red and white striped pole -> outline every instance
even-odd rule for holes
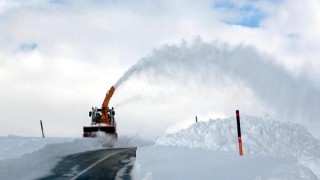
[[[239,151],[240,156],[243,156],[242,142],[241,135],[240,119],[240,115],[239,110],[236,110],[237,127],[238,137]]]

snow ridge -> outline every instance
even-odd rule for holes
[[[51,169],[57,164],[62,157],[67,155],[91,150],[102,149],[103,147],[100,142],[96,139],[76,139],[71,142],[67,141],[63,142],[48,144],[42,148],[32,152],[33,153],[27,153],[18,158],[7,159],[0,161],[0,179],[17,179],[15,180],[24,179],[36,179],[45,176],[49,174]]]
[[[283,156],[291,156],[295,157],[306,156],[315,156],[320,157],[320,142],[309,133],[306,128],[301,125],[293,123],[286,123],[273,120],[269,118],[263,118],[241,115],[241,126],[243,146],[244,154]],[[180,131],[174,134],[167,134],[158,138],[155,143],[155,146],[175,146],[215,150],[226,152],[238,153],[237,130],[235,117],[230,117],[232,118],[210,120],[207,122],[199,122],[194,124],[188,128]]]
[[[2,147],[0,151],[0,179],[16,179],[14,180],[35,179],[49,175],[51,171],[61,159],[65,156],[72,154],[106,148],[108,136],[101,134],[96,138],[33,138],[12,136],[8,137],[0,137],[0,143]],[[131,136],[120,136],[115,144],[115,148],[126,147],[133,147],[150,145],[151,143],[142,139],[137,136],[129,137]]]

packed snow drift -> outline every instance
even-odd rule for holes
[[[138,179],[175,179],[179,176],[179,179],[279,179],[320,179],[320,142],[309,133],[302,125],[291,123],[286,123],[275,121],[269,118],[263,118],[248,116],[241,116],[241,125],[244,156],[240,157],[238,152],[237,131],[236,121],[235,117],[224,119],[213,119],[206,122],[199,122],[192,125],[188,128],[173,134],[168,134],[158,137],[153,147],[146,147],[138,148],[137,155],[136,167]]]
[[[293,156],[298,157],[304,155],[320,156],[320,142],[310,134],[304,126],[293,123],[284,123],[270,119],[266,119],[248,116],[241,116],[241,128],[244,154],[267,155]],[[208,122],[199,122],[194,124],[187,129],[178,132],[174,134],[168,134],[158,137],[155,144],[157,146],[174,146],[205,149],[212,150],[217,150],[226,152],[237,153],[238,149],[237,132],[237,126],[235,118],[209,120]]]
[[[4,137],[0,137],[0,179],[5,179],[9,180],[11,179],[18,180],[35,179],[50,175],[51,171],[60,160],[65,156],[72,154],[106,148],[105,145],[105,137],[102,135],[97,138],[42,138],[20,137],[14,136]],[[135,147],[143,145],[150,145],[150,143],[140,139],[139,137],[120,136],[114,148],[121,147]]]
[[[38,138],[20,138],[11,138],[10,141],[14,144],[19,144],[21,145],[7,146],[6,148],[13,152],[18,151],[15,158],[11,158],[14,156],[7,156],[9,157],[0,161],[0,179],[17,179],[15,180],[24,179],[35,179],[50,174],[50,170],[65,156],[71,154],[87,151],[99,149],[104,147],[95,139],[75,139],[71,142],[69,137],[64,139],[62,138],[44,138],[46,139]],[[27,141],[30,151],[24,151],[23,144],[27,144]],[[6,156],[6,152],[1,152],[2,156]],[[7,138],[2,138],[3,141]],[[19,148],[15,148],[19,146]]]
[[[4,137],[0,137],[0,142],[1,146],[0,151],[0,161],[5,159],[16,158],[20,157],[25,154],[34,152],[35,151],[41,149],[47,145],[74,141],[77,138],[47,138],[27,137],[22,137],[11,135]]]

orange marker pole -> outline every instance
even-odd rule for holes
[[[243,156],[242,142],[241,135],[240,119],[240,115],[239,110],[236,110],[237,127],[238,137],[239,151],[240,156]]]

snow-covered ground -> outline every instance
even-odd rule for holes
[[[4,179],[8,180],[12,179],[17,180],[36,179],[50,174],[51,169],[57,164],[62,157],[72,154],[105,148],[104,145],[104,137],[100,138],[37,138],[25,137],[9,136],[7,137],[0,137],[0,180]],[[115,144],[115,148],[122,147],[135,147],[141,145],[150,145],[150,143],[144,141],[137,137],[125,137],[119,137],[119,141]]]
[[[12,137],[1,137],[0,145],[3,147],[0,152],[2,160],[0,162],[0,179],[35,179],[49,174],[51,169],[57,164],[62,157],[70,154],[103,148],[99,142],[95,139],[55,138],[44,138],[46,139],[38,138]]]
[[[169,180],[180,179],[191,180],[196,179],[200,180],[215,179],[245,179],[247,180],[254,179],[317,179],[316,175],[312,171],[312,170],[303,164],[298,162],[296,158],[290,157],[264,156],[257,156],[247,155],[240,157],[236,154],[225,153],[220,151],[175,147],[144,147],[138,149],[136,163],[136,168],[139,179],[151,180],[152,179],[164,179]]]
[[[238,151],[236,123],[235,118],[219,119],[196,123],[186,129],[173,134],[167,134],[160,137],[156,140],[155,146],[138,148],[136,162],[135,166],[138,179],[320,179],[320,142],[315,138],[301,125],[290,123],[284,123],[268,119],[246,116],[242,116],[241,123],[244,157],[239,157]]]
[[[297,124],[280,122],[269,119],[246,116],[241,116],[241,122],[244,157],[239,157],[238,150],[236,124],[235,118],[218,119],[195,123],[188,128],[173,134],[168,134],[158,137],[154,145],[150,146],[150,143],[142,141],[139,137],[120,137],[115,147],[138,147],[136,160],[134,164],[134,175],[138,180],[167,179],[287,179],[320,179],[320,141],[315,138],[302,126]],[[94,139],[90,138],[32,138],[9,136],[0,138],[0,179],[35,179],[50,174],[50,170],[54,167],[63,156],[76,153],[104,148],[101,138]]]
[[[10,135],[11,136],[4,137],[0,137],[0,147],[1,145],[0,154],[0,161],[5,159],[16,158],[20,157],[24,154],[28,153],[32,153],[34,151],[41,149],[45,146],[49,144],[53,144],[67,142],[71,142],[75,140],[77,138],[48,138],[28,137],[22,137]]]

